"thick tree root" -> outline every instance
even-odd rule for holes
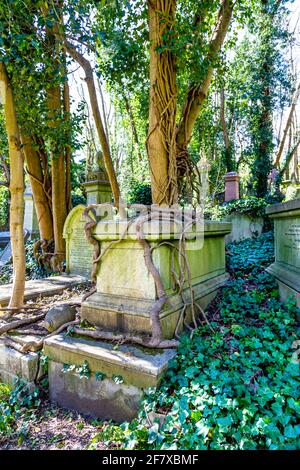
[[[76,325],[80,323],[80,320],[76,320],[69,322],[62,325],[57,329],[51,333],[40,340],[39,341],[35,341],[29,342],[22,346],[20,353],[21,352],[26,353],[30,351],[33,347],[36,350],[42,349],[45,340],[60,333],[66,329],[71,328]]]
[[[38,321],[43,319],[46,315],[46,313],[42,313],[44,314],[37,315],[33,317],[29,317],[29,318],[12,321],[1,326],[0,327],[0,335],[1,335],[8,332],[9,331],[14,330],[19,327],[28,324],[36,323]]]
[[[145,347],[159,349],[178,348],[178,341],[174,340],[162,340],[158,343],[157,341],[153,341],[151,337],[143,337],[127,333],[125,334],[116,334],[112,332],[95,329],[94,330],[81,328],[82,327],[76,327],[72,328],[72,333],[83,336],[90,337],[95,339],[111,341],[123,343],[132,343],[140,345]]]

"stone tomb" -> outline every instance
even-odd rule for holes
[[[291,296],[295,297],[298,306],[300,307],[300,198],[283,203],[276,204],[267,208],[266,213],[274,220],[275,238],[275,262],[266,270],[270,273],[275,276],[278,282],[281,299],[285,301]]]
[[[82,318],[100,327],[114,331],[151,333],[151,310],[157,298],[155,283],[145,264],[144,253],[137,239],[135,231],[135,224],[131,224],[125,239],[112,246],[103,259],[97,277],[97,292],[83,302],[81,314]],[[219,222],[205,222],[195,234],[192,228],[186,242],[186,251],[190,266],[192,283],[195,293],[195,297],[204,309],[216,294],[219,287],[225,283],[228,277],[225,268],[225,236],[230,232],[231,224]],[[145,238],[149,241],[151,246],[163,241],[167,244],[158,248],[153,251],[153,261],[161,275],[168,297],[167,301],[160,315],[163,334],[165,338],[172,338],[174,333],[183,304],[181,297],[174,289],[174,284],[171,271],[172,255],[172,248],[168,243],[178,246],[175,232],[170,231],[170,227],[163,223],[153,222],[144,227]],[[94,231],[94,238],[100,242],[103,251],[111,241],[119,239],[124,230],[126,222],[120,221],[119,223],[109,222],[99,222]],[[189,297],[189,290],[186,282],[183,295]]]
[[[44,350],[49,359],[49,381],[50,397],[52,401],[62,406],[105,419],[120,421],[132,419],[136,415],[145,388],[158,386],[163,374],[167,370],[169,362],[177,352],[173,349],[159,350],[151,350],[137,346],[122,345],[116,350],[111,343],[102,341],[58,335],[46,340]],[[99,221],[93,233],[94,238],[100,242],[103,251],[110,243],[111,247],[103,258],[97,274],[97,291],[82,303],[81,318],[92,324],[114,332],[134,332],[151,334],[151,311],[157,299],[157,295],[154,281],[145,263],[144,253],[137,239],[135,223],[131,224],[124,239],[122,235],[127,225],[127,221]],[[231,224],[219,222],[205,222],[199,227],[190,229],[186,243],[186,251],[191,271],[191,279],[196,299],[204,309],[228,278],[225,268],[225,236],[230,232]],[[164,338],[173,338],[177,322],[179,332],[183,326],[180,314],[183,306],[182,298],[175,288],[171,273],[173,264],[171,243],[178,246],[178,233],[165,224],[155,221],[144,225],[143,233],[152,247],[165,240],[165,245],[157,247],[153,252],[153,261],[161,276],[167,295],[167,301],[160,315],[162,330]],[[80,378],[78,369],[87,362],[90,372],[89,378]],[[78,250],[72,241],[71,233],[67,251]],[[190,296],[190,292],[186,283],[183,295],[188,302]],[[66,364],[74,366],[66,371]],[[189,314],[185,321],[192,322]],[[68,266],[73,265],[69,257]],[[111,245],[112,240],[118,243]]]
[[[93,246],[87,241],[84,229],[86,222],[83,216],[83,213],[85,209],[85,205],[78,205],[70,211],[65,221],[63,235],[66,241],[66,274],[79,275],[89,279],[91,274],[93,254]]]

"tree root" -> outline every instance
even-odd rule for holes
[[[54,331],[40,340],[38,341],[34,341],[24,344],[20,351],[20,352],[25,353],[30,352],[30,349],[33,348],[36,350],[42,349],[45,340],[60,333],[66,329],[66,328],[70,328],[80,323],[80,320],[73,320],[75,321],[68,322],[62,325]]]
[[[159,342],[153,341],[152,337],[143,337],[131,334],[115,334],[115,333],[98,329],[92,330],[79,327],[74,327],[72,333],[101,340],[105,340],[118,342],[125,343],[134,343],[145,347],[161,349],[176,348],[178,347],[178,341],[174,340],[162,340]]]
[[[34,323],[38,321],[43,319],[46,315],[46,313],[42,313],[44,314],[37,315],[34,317],[12,321],[1,326],[0,327],[0,335],[1,335],[8,332],[9,331],[14,330],[19,327],[23,325]]]

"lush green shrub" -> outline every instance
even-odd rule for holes
[[[9,389],[9,387],[3,384],[0,384],[0,435],[9,435],[15,432],[18,427],[18,421],[20,417],[30,420],[31,418],[33,410],[40,405],[39,390],[38,386],[32,390],[24,380],[18,380],[13,390]],[[24,432],[24,428],[22,427],[17,431],[20,436]]]
[[[279,302],[278,292],[274,279],[263,270],[273,260],[273,249],[272,234],[267,233],[256,239],[233,244],[228,247],[228,266],[233,276],[231,280],[211,307],[210,319],[214,334],[206,327],[199,328],[191,340],[187,334],[181,338],[178,353],[158,390],[149,389],[142,405],[139,417],[131,423],[122,425],[122,445],[127,448],[168,449],[300,449],[300,427],[298,418],[300,410],[299,364],[293,362],[294,344],[296,337],[296,317],[297,309],[293,300],[284,306]],[[149,419],[153,412],[158,413],[161,419],[154,419],[149,425]]]
[[[215,206],[212,210],[212,218],[215,220],[222,220],[228,215],[234,212],[238,212],[244,214],[254,217],[263,216],[265,215],[265,210],[267,203],[264,198],[259,198],[252,196],[245,198],[231,201],[220,206]]]
[[[133,180],[131,184],[131,187],[128,193],[127,198],[129,204],[137,204],[150,205],[152,204],[152,200],[151,187],[150,183],[141,182],[139,181]]]
[[[7,188],[2,186],[1,188],[0,186],[0,226],[5,226],[8,224],[9,218],[9,192]]]

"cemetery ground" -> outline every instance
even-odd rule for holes
[[[213,331],[207,326],[201,326],[193,335],[192,340],[188,334],[182,335],[177,354],[158,390],[148,389],[140,409],[139,417],[130,423],[118,425],[88,418],[50,404],[47,397],[47,378],[41,379],[34,390],[28,392],[21,382],[13,392],[2,384],[0,390],[0,449],[163,449],[244,449],[300,449],[299,413],[300,409],[299,362],[295,345],[297,338],[297,308],[292,300],[283,305],[279,299],[278,289],[274,278],[264,270],[272,263],[274,256],[273,234],[269,231],[259,237],[227,245],[227,268],[231,275],[230,280],[209,307],[208,318]],[[80,295],[80,288],[65,292],[51,301],[59,302]],[[46,363],[48,359],[42,355],[42,360]],[[89,380],[83,373],[82,380]]]

